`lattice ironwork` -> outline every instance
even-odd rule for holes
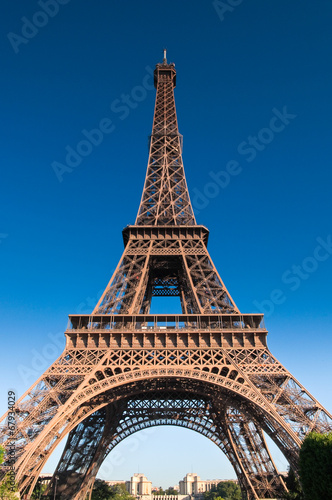
[[[174,64],[169,64],[165,63],[156,65],[155,76],[155,84],[157,92],[152,132],[150,139],[150,146],[148,167],[141,202],[136,220],[136,225],[192,225],[196,223],[190,200],[189,194],[186,182],[182,160],[182,137],[179,133],[177,119],[174,96],[174,89],[176,81],[176,73]]]
[[[259,492],[261,499],[268,494],[274,497],[284,492],[285,485],[282,478],[278,473],[267,449],[262,431],[253,419],[242,421],[243,417],[239,409],[230,406],[229,398],[224,397],[222,402],[217,398],[199,396],[188,391],[184,392],[184,387],[180,386],[176,389],[176,384],[171,387],[158,386],[158,392],[129,398],[113,404],[102,408],[91,415],[74,430],[70,433],[62,459],[56,473],[58,477],[64,476],[72,488],[63,488],[62,499],[79,499],[82,490],[91,491],[96,473],[110,451],[125,438],[138,431],[156,425],[170,425],[179,426],[193,430],[205,436],[215,443],[227,456],[238,473],[243,488]],[[230,430],[236,447],[227,438],[225,433],[226,425]],[[241,449],[241,468],[236,458],[237,449]],[[99,432],[93,432],[97,427]]]
[[[175,240],[167,240],[174,235],[171,227],[164,227],[164,234],[155,234],[152,228],[145,227],[144,236],[145,240],[141,241],[141,234],[126,229],[129,240],[119,264],[111,280],[94,311],[97,314],[129,314],[148,313],[153,295],[180,296],[183,312],[188,313],[217,313],[238,312],[237,308],[220,277],[210,257],[203,240],[195,241],[181,239]],[[166,285],[157,289],[155,285],[156,281],[161,282],[164,278],[174,280],[175,288]],[[182,235],[187,237],[187,230]]]
[[[56,472],[59,478],[58,489],[63,499],[84,500],[91,492],[96,475],[107,454],[123,439],[134,432],[155,425],[176,425],[197,431],[209,438],[226,454],[234,468],[246,500],[282,497],[285,487],[268,450],[264,434],[272,438],[296,472],[300,443],[310,431],[326,432],[332,430],[332,417],[322,406],[287,370],[269,351],[266,341],[267,332],[261,314],[241,314],[222,281],[207,251],[208,230],[195,222],[185,179],[181,154],[181,138],[178,129],[174,100],[175,67],[165,60],[155,68],[157,95],[146,178],[142,198],[135,225],[126,227],[123,232],[124,252],[110,282],[91,315],[71,315],[66,333],[66,346],[64,352],[16,404],[16,431],[14,435],[9,434],[6,414],[1,420],[0,439],[6,448],[14,440],[16,444],[16,476],[21,490],[29,499],[40,473],[50,455],[62,439],[67,436],[67,442]],[[149,314],[152,297],[179,296],[183,314]],[[9,469],[6,462],[2,469],[2,475]]]

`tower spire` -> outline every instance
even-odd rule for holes
[[[94,310],[92,314],[149,314],[152,297],[157,296],[179,297],[183,314],[209,314],[240,313],[221,279],[207,251],[208,230],[203,226],[197,225],[195,219],[188,192],[182,160],[181,136],[178,129],[174,97],[174,89],[176,82],[176,71],[173,63],[169,64],[160,63],[155,67],[154,80],[157,91],[146,178],[141,201],[135,225],[126,227],[123,231],[125,251],[114,274]]]
[[[152,131],[150,138],[149,156],[145,183],[136,221],[136,225],[195,225],[196,223],[186,182],[182,159],[182,136],[179,134],[174,95],[174,88],[176,84],[176,72],[174,63],[167,64],[166,49],[164,49],[164,59],[162,64],[157,64],[154,73],[154,83],[157,90]]]

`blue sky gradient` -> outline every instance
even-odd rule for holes
[[[162,48],[168,48],[168,60],[176,63],[177,75],[176,101],[180,132],[184,135],[184,162],[187,180],[198,223],[206,225],[211,230],[208,249],[228,289],[242,312],[264,312],[270,350],[325,407],[332,412],[331,379],[332,315],[331,311],[332,241],[331,209],[332,7],[330,0],[291,2],[285,0],[224,2],[230,8],[224,11],[213,2],[161,2],[59,0],[55,7],[42,1],[5,1],[1,8],[1,140],[2,148],[0,226],[1,376],[0,413],[6,410],[7,390],[13,386],[21,395],[62,352],[68,313],[90,313],[106,285],[123,251],[121,229],[135,220],[144,181],[152,123],[155,93],[151,88],[151,72],[162,59]],[[139,467],[157,486],[174,484],[193,468],[202,478],[235,476],[216,446],[190,431],[162,428],[130,445],[124,441],[117,449],[122,458],[101,473],[103,478],[128,479]],[[85,150],[81,142],[96,128],[102,127],[102,136],[94,133],[95,144]],[[282,470],[287,462],[275,451],[277,464]],[[48,470],[55,466],[56,458],[51,457]],[[71,163],[65,161],[69,150]],[[73,157],[78,148],[82,155]]]

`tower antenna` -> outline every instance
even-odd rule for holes
[[[164,54],[163,63],[167,64],[167,57],[166,56],[167,50],[168,49],[164,48]]]

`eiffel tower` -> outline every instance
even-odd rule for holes
[[[29,499],[41,471],[61,439],[67,436],[66,445],[50,485],[52,495],[55,488],[61,499],[83,500],[90,497],[96,475],[105,458],[119,442],[136,431],[158,425],[173,425],[195,430],[213,441],[227,456],[237,475],[244,499],[281,498],[287,488],[274,463],[264,436],[268,435],[282,452],[294,470],[298,470],[299,449],[304,438],[310,431],[326,432],[332,430],[332,417],[268,350],[263,314],[244,314],[239,311],[217,271],[207,250],[208,229],[196,223],[187,187],[182,160],[182,137],[179,133],[174,97],[176,73],[174,64],[168,64],[165,52],[163,62],[156,65],[154,76],[156,99],[145,184],[135,224],[123,229],[124,250],[114,274],[91,315],[69,315],[65,351],[20,399],[15,406],[16,420],[14,436],[9,434],[7,413],[1,423],[1,441],[7,449],[16,442],[16,477],[22,495]],[[149,314],[152,297],[179,297],[183,314]],[[8,460],[2,468],[2,478],[9,468]]]

